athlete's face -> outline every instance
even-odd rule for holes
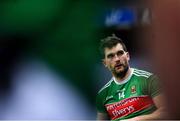
[[[124,51],[122,46],[119,42],[117,45],[112,48],[105,48],[105,58],[103,60],[104,65],[116,76],[119,75],[123,75],[121,74],[125,75],[122,73],[126,73],[129,67],[129,59],[130,61],[129,53]]]

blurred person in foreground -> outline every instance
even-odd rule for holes
[[[101,40],[100,48],[103,55],[104,56],[102,60],[105,67],[107,67],[112,74],[112,79],[104,86],[100,90],[97,95],[96,101],[97,111],[97,120],[109,120],[107,119],[114,120],[135,120],[158,119],[162,119],[164,111],[164,107],[163,98],[159,82],[157,76],[147,71],[141,70],[135,68],[131,68],[129,64],[130,56],[125,45],[121,39],[117,37],[113,34],[113,35],[108,37]]]
[[[157,72],[159,77],[162,81],[167,105],[168,113],[168,117],[167,119],[179,120],[180,118],[180,98],[179,93],[180,83],[179,79],[180,73],[180,63],[179,65],[180,59],[180,13],[179,15],[180,7],[180,0],[149,0],[150,5],[152,13],[152,29],[151,27],[147,34],[146,38],[149,40],[150,37],[150,41],[146,41],[142,41],[143,44],[147,43],[152,56],[153,56],[154,66]]]

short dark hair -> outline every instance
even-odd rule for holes
[[[105,38],[100,41],[100,47],[99,47],[101,55],[103,58],[105,55],[104,50],[106,49],[104,48],[109,48],[110,49],[117,45],[119,43],[122,45],[123,49],[123,50],[127,52],[127,50],[126,46],[121,38],[118,37],[114,34],[112,34],[112,35]]]

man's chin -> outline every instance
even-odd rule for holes
[[[124,68],[122,67],[117,67],[119,68],[115,68],[116,73],[120,73],[124,71]]]
[[[126,71],[124,69],[120,70],[121,69],[117,70],[116,69],[115,75],[118,77],[122,78],[126,75]]]
[[[123,69],[119,69],[115,71],[117,75],[118,74],[123,73],[125,71]]]
[[[121,68],[116,68],[115,72],[116,74],[114,75],[118,75],[116,76],[123,78],[126,74],[128,70],[128,66],[127,69],[125,66],[121,66]]]

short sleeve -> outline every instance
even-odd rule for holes
[[[104,97],[102,93],[98,93],[96,97],[96,108],[98,112],[102,113],[106,113],[106,109],[103,102],[104,102]]]
[[[148,79],[148,93],[152,96],[150,97],[154,97],[160,94],[161,92],[161,87],[158,77],[155,75],[151,75]]]

